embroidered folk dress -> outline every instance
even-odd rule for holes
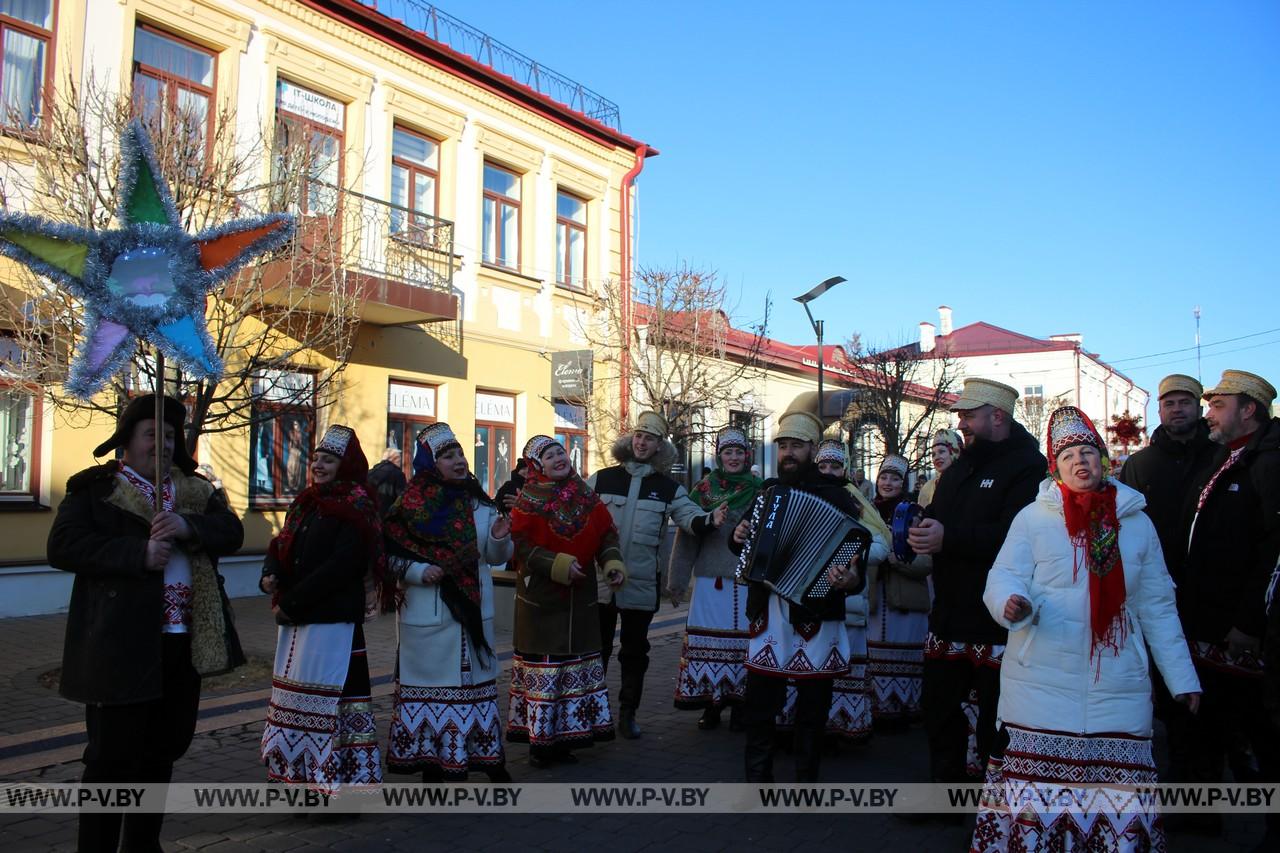
[[[601,654],[596,580],[597,568],[614,567],[623,572],[617,532],[602,501],[575,472],[565,481],[552,481],[532,465],[511,519],[517,568],[513,659],[509,695],[507,741],[529,743],[532,755],[549,756],[615,738]],[[569,577],[569,564],[576,559],[588,577],[575,583]]]
[[[270,703],[260,751],[271,780],[305,784],[334,795],[344,786],[381,783],[382,770],[373,711],[367,657],[361,621],[365,604],[363,591],[366,551],[358,533],[344,520],[316,513],[302,524],[293,546],[306,570],[298,586],[311,585],[316,590],[295,604],[286,593],[280,603],[295,623],[279,626]],[[265,575],[275,572],[270,554],[264,566]]]
[[[263,575],[277,577],[276,604],[288,622],[279,626],[271,698],[261,742],[261,755],[271,780],[305,784],[333,796],[343,787],[381,783],[382,765],[372,704],[370,678],[362,624],[368,608],[366,582],[379,583],[383,566],[381,532],[375,502],[363,486],[368,467],[355,435],[348,428],[333,426],[329,432],[345,429],[350,435],[335,481],[308,487],[292,504],[283,529],[272,542],[263,566]]]
[[[1099,789],[1116,785],[1147,785],[1157,781],[1151,746],[1152,708],[1148,650],[1174,696],[1201,690],[1177,614],[1173,590],[1153,524],[1142,511],[1146,501],[1140,493],[1114,481],[1125,589],[1124,634],[1118,651],[1102,645],[1092,652],[1089,580],[1085,554],[1068,537],[1059,484],[1046,479],[1036,500],[1018,514],[988,576],[984,601],[993,618],[1010,631],[1002,663],[999,720],[1010,738],[1002,759],[992,756],[972,842],[972,851],[1105,850],[1164,850],[1164,834],[1157,811],[1113,789],[1110,801],[1096,797]],[[1032,603],[1033,614],[1012,625],[1003,616],[1006,601],[1016,593]],[[1074,799],[1092,807],[1061,805]]]
[[[740,509],[729,507],[724,521],[719,527],[700,535],[677,530],[668,568],[667,590],[681,596],[692,580],[693,588],[676,682],[674,704],[680,709],[718,708],[743,702],[745,694],[746,661],[749,637],[746,610],[747,589],[733,580],[738,560],[728,547],[732,532],[744,515],[761,483],[757,478],[737,476],[742,485],[733,496]],[[691,496],[706,510],[715,510],[729,490],[714,488],[713,477],[728,479],[718,470],[694,486]]]
[[[398,612],[397,682],[389,742],[388,767],[397,772],[418,772],[429,767],[440,767],[445,779],[464,780],[468,771],[501,767],[505,761],[496,685],[498,667],[495,655],[473,648],[463,624],[452,615],[437,584],[423,584],[423,575],[430,567],[426,562],[410,562],[403,577],[404,601]],[[471,500],[475,529],[481,540],[481,559],[478,567],[484,636],[491,650],[494,646],[494,592],[490,566],[506,563],[514,553],[510,536],[495,540],[489,533],[498,514],[494,506]]]
[[[845,600],[846,617],[844,621],[849,647],[849,674],[834,679],[832,701],[825,732],[853,742],[863,742],[871,735],[873,694],[868,675],[868,640],[867,631],[868,603],[865,590],[857,594],[848,595]],[[797,694],[794,684],[788,683],[785,707],[778,719],[778,730],[786,730],[794,725]],[[868,555],[868,564],[875,564],[887,555],[887,546],[878,529],[869,526],[873,533],[872,545]]]
[[[872,692],[872,714],[875,721],[909,721],[920,716],[926,634],[928,630],[928,602],[924,602],[922,609],[907,609],[894,599],[898,584],[909,582],[919,587],[924,583],[917,577],[929,572],[932,563],[927,556],[917,555],[910,566],[899,565],[886,547],[881,559],[872,561],[867,594],[870,601],[870,612],[867,619],[867,676]],[[887,530],[897,501],[891,501],[876,509]],[[904,572],[905,578],[892,577],[897,572]]]

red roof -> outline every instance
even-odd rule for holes
[[[797,346],[764,336],[759,342],[758,359],[768,367],[801,374],[817,375],[817,345]],[[865,372],[851,363],[841,345],[823,345],[824,379],[834,387],[841,386],[849,387],[874,385]],[[733,327],[724,312],[716,312],[716,319],[725,324],[725,348],[730,357],[747,358],[756,346],[757,337],[754,332]],[[910,382],[905,389],[909,395],[921,399],[931,399],[935,392],[933,388]],[[632,311],[637,323],[642,323],[652,308],[637,302]],[[665,324],[674,331],[683,325],[681,315],[676,314],[665,317]],[[947,403],[958,398],[954,395],[947,395]]]
[[[984,322],[975,322],[955,330],[949,335],[935,337],[935,353],[924,354],[928,357],[945,354],[954,357],[1051,351],[1071,351],[1077,347],[1076,342],[1051,340],[1032,337]]]
[[[1072,351],[1079,348],[1082,354],[1096,361],[1120,377],[1133,384],[1131,379],[1103,362],[1098,354],[1083,349],[1078,342],[1069,340],[1055,340],[1032,337],[985,322],[979,321],[954,330],[950,335],[936,335],[934,350],[921,354],[919,342],[898,349],[927,358],[940,358],[946,356],[954,358],[1060,351]]]

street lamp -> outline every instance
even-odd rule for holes
[[[809,308],[809,303],[836,285],[847,280],[840,276],[834,276],[823,281],[804,294],[793,299],[802,304],[817,336],[818,353],[818,415],[820,422],[824,416],[823,375],[824,360],[823,355],[823,330],[824,320],[815,320]]]

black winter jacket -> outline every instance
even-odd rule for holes
[[[52,567],[75,574],[67,617],[60,694],[74,701],[102,705],[135,704],[162,696],[162,630],[164,614],[164,571],[147,571],[145,561],[150,522],[108,501],[114,490],[131,488],[115,477],[119,466],[112,462],[90,468],[71,477],[48,538],[47,559]],[[192,474],[210,493],[202,512],[181,512],[195,534],[183,547],[187,552],[204,551],[216,568],[217,558],[237,552],[243,541],[242,523],[228,507],[222,493]],[[244,662],[230,623],[224,595],[218,590],[229,633],[221,641],[235,646],[226,650],[231,666]]]
[[[1277,565],[1272,577],[1271,598],[1263,649],[1264,679],[1264,703],[1270,715],[1273,726],[1280,730],[1280,576],[1280,565]]]
[[[279,592],[278,604],[292,624],[335,623],[363,623],[365,611],[365,575],[369,564],[367,545],[358,528],[343,519],[313,511],[302,520],[293,540],[293,571],[286,574],[281,570],[270,550],[263,566],[262,576],[276,574]]]
[[[1163,426],[1156,428],[1149,446],[1131,455],[1122,468],[1119,478],[1121,482],[1143,493],[1147,501],[1145,511],[1155,526],[1169,572],[1176,584],[1182,583],[1181,569],[1186,550],[1187,536],[1185,509],[1193,479],[1215,454],[1218,446],[1209,440],[1207,424],[1202,419],[1197,425],[1196,432],[1188,442],[1179,442],[1170,437]]]
[[[1266,621],[1264,599],[1268,582],[1280,554],[1280,419],[1273,418],[1254,433],[1238,461],[1219,478],[1197,517],[1194,506],[1202,490],[1230,453],[1222,446],[1196,476],[1188,500],[1188,513],[1195,520],[1183,566],[1183,578],[1177,589],[1178,606],[1188,640],[1220,643],[1233,626],[1253,638],[1263,636]]]
[[[1048,465],[1034,438],[1019,424],[1013,421],[1010,436],[1002,442],[979,440],[967,447],[938,481],[934,498],[924,514],[940,522],[944,529],[941,551],[933,555],[934,602],[929,622],[930,631],[944,641],[1005,644],[1008,633],[992,619],[983,601],[988,573],[1018,512],[1034,500]]]

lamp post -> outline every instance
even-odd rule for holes
[[[823,334],[824,320],[815,320],[809,308],[809,303],[836,285],[847,280],[840,276],[834,276],[823,281],[804,294],[793,299],[802,304],[810,321],[816,335],[818,348],[818,397],[817,414],[821,422],[824,416],[823,373],[824,362],[823,353]]]

